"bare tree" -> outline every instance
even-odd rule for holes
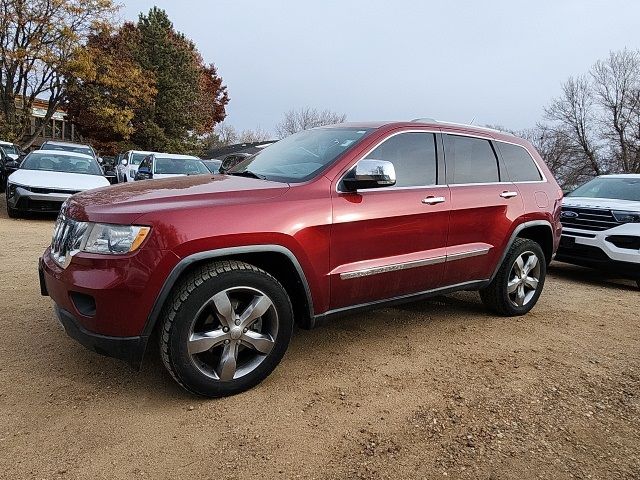
[[[636,51],[624,50],[617,52],[610,52],[608,59],[598,61],[592,68],[591,73],[594,94],[601,111],[599,122],[602,140],[610,142],[610,151],[616,158],[622,170],[626,172],[639,171],[638,158],[633,158],[634,142],[633,135],[637,130],[639,109],[640,75],[640,54]]]
[[[75,50],[98,24],[104,24],[108,22],[116,9],[111,0],[0,0],[0,106],[3,116],[1,124],[7,137],[18,141],[25,147],[29,146],[51,118],[64,99],[66,69]],[[34,132],[30,132],[31,112],[35,98],[46,98],[49,104],[42,123]]]
[[[346,114],[339,114],[326,109],[321,111],[314,108],[305,107],[298,110],[290,110],[284,114],[282,121],[276,127],[276,133],[279,138],[283,138],[294,133],[304,130],[320,126],[346,122]]]
[[[592,87],[587,76],[580,76],[576,78],[571,77],[562,85],[562,96],[552,101],[551,105],[545,110],[547,118],[557,122],[554,130],[557,136],[565,136],[565,141],[572,149],[574,155],[581,156],[587,161],[595,176],[605,172],[598,155],[598,146],[596,138],[595,115]]]
[[[268,132],[259,127],[255,129],[247,129],[239,131],[231,125],[221,122],[215,126],[214,131],[203,140],[205,150],[209,150],[235,144],[246,143],[252,143],[272,140],[272,135]]]

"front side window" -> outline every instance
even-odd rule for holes
[[[503,162],[508,172],[510,178],[512,182],[541,181],[542,177],[532,157],[524,147],[512,144],[501,142],[496,142],[502,156]]]
[[[437,176],[437,165],[435,133],[408,132],[395,135],[385,141],[371,152],[365,158],[392,162],[396,173],[396,182],[395,186],[400,187],[423,186],[436,184]]]
[[[94,158],[86,156],[80,156],[51,153],[45,152],[46,153],[32,152],[24,160],[20,168],[28,170],[38,170],[97,175],[102,175],[102,171]]]
[[[296,133],[273,144],[263,150],[239,163],[225,172],[231,175],[255,176],[264,179],[289,183],[297,183],[309,180],[317,175],[326,167],[331,164],[341,155],[361,141],[372,129],[360,128],[316,128]]]
[[[18,155],[19,153],[15,145],[7,144],[2,144],[0,147],[6,154],[14,155]]]
[[[445,136],[446,153],[445,155],[447,166],[447,180],[449,184],[492,183],[499,182],[499,173],[497,159],[489,140],[472,137],[449,134]]]

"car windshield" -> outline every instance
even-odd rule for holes
[[[71,145],[47,144],[42,147],[43,150],[56,151],[66,151],[70,152],[83,154],[85,155],[94,156],[94,152],[91,148],[87,146],[77,145]]]
[[[102,172],[96,160],[92,157],[60,154],[31,152],[24,160],[20,168],[28,170],[37,170],[61,172],[72,173],[96,175],[102,175]]]
[[[146,153],[132,153],[130,157],[130,163],[133,165],[138,165],[150,154]]]
[[[591,198],[614,199],[636,201],[640,201],[640,178],[626,177],[598,177],[586,183],[567,195],[567,197],[586,197]]]
[[[14,155],[18,155],[18,153],[17,149],[14,145],[6,144],[2,144],[0,147],[6,154]]]
[[[212,173],[219,173],[220,165],[221,167],[222,162],[221,160],[217,160],[213,159],[215,160],[203,160],[203,162],[211,172]]]
[[[372,129],[354,128],[317,128],[299,132],[271,145],[253,156],[249,157],[227,171],[229,175],[246,173],[270,180],[292,183],[297,183],[309,180],[334,161],[343,153],[358,143]]]
[[[156,158],[155,163],[155,174],[176,174],[189,175],[207,174],[211,173],[201,160],[195,159],[169,158]]]

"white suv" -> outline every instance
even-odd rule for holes
[[[139,165],[147,156],[157,152],[146,151],[128,150],[123,156],[116,168],[116,174],[118,179],[118,183],[134,181]]]
[[[563,228],[560,247],[555,258],[559,261],[605,270],[635,279],[640,288],[640,174],[627,174],[623,175],[602,175],[579,187],[564,199],[561,216]]]

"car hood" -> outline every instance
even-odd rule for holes
[[[627,200],[581,197],[565,197],[563,201],[563,206],[570,207],[597,208],[640,212],[640,202]]]
[[[70,216],[82,220],[117,223],[130,223],[144,214],[171,210],[192,209],[205,206],[213,208],[229,204],[256,203],[282,195],[290,188],[288,184],[244,177],[221,175],[194,175],[123,183],[106,188],[78,194],[71,197],[67,205],[67,211]]]
[[[9,176],[8,182],[26,186],[54,189],[81,191],[92,189],[109,185],[108,181],[104,176],[74,173],[34,170],[19,169]]]

